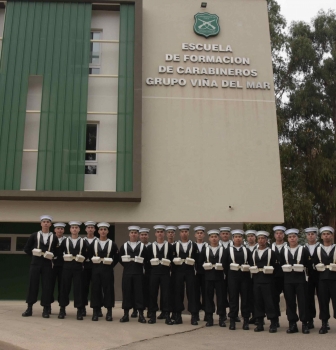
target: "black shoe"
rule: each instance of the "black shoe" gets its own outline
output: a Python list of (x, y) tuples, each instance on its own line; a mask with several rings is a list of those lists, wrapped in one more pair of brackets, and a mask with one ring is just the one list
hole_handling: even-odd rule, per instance
[(182, 324), (183, 322), (182, 317), (180, 313), (176, 313), (175, 320), (174, 319), (174, 324)]
[(286, 331), (287, 335), (288, 334), (298, 333), (298, 329), (297, 324), (296, 322), (291, 322), (289, 323), (289, 327)]
[(155, 312), (151, 312), (151, 316), (149, 320), (148, 319), (148, 324), (155, 324), (156, 322), (156, 314)]
[(235, 322), (241, 322), (240, 318), (238, 317), (236, 317), (235, 320)]
[(308, 329), (314, 329), (315, 328), (314, 325), (314, 321), (312, 320), (308, 322)]
[(322, 320), (322, 326), (319, 331), (319, 334), (324, 334), (328, 333), (328, 322), (323, 322)]
[(83, 307), (82, 310), (82, 316), (85, 317), (87, 315), (86, 311), (86, 307)]
[(308, 325), (308, 323), (302, 323), (302, 333), (304, 334), (308, 334), (310, 333)]
[(113, 321), (112, 312), (112, 308), (108, 308), (107, 310), (106, 317), (105, 316), (106, 321), (110, 321), (109, 322)]
[(236, 330), (236, 326), (235, 323), (236, 318), (230, 318), (230, 324), (229, 329), (232, 330)]
[(32, 316), (32, 306), (28, 306), (25, 312), (22, 313), (23, 318), (24, 317), (27, 317)]
[(244, 321), (242, 329), (245, 330), (249, 330), (249, 318), (247, 317), (248, 318), (244, 318)]
[(50, 316), (51, 314), (51, 312), (52, 310), (50, 305), (48, 308), (48, 312)]
[(103, 317), (102, 309), (100, 307), (98, 310), (98, 317)]
[(161, 312), (157, 318), (158, 319), (165, 319), (166, 317), (165, 316), (165, 312)]
[(143, 314), (143, 311), (139, 311), (139, 315), (138, 320), (139, 323), (145, 323), (147, 322)]
[(272, 319), (271, 322), (271, 324), (269, 328), (269, 333), (276, 333), (277, 331), (277, 323), (278, 323), (276, 319)]
[(77, 311), (77, 320), (83, 320), (82, 312), (82, 308), (78, 308)]
[(220, 316), (219, 319), (219, 326), (222, 327), (226, 327), (225, 318), (224, 316)]
[(60, 310), (58, 315), (58, 319), (64, 319), (66, 314), (65, 311), (65, 307), (60, 307)]
[(49, 307), (45, 307), (47, 306), (43, 307), (42, 317), (44, 318), (48, 318), (50, 317), (49, 312)]
[(138, 311), (135, 309), (133, 309), (133, 312), (131, 314), (131, 318), (137, 318), (138, 316)]
[(214, 325), (214, 322), (213, 317), (209, 317), (208, 315), (207, 320), (206, 327), (210, 327)]
[(166, 314), (165, 324), (169, 325), (173, 325), (175, 323), (171, 320), (170, 315), (170, 313), (168, 312), (164, 314)]
[(191, 325), (198, 325), (197, 319), (197, 315), (195, 314), (194, 313), (191, 317)]
[(254, 329), (254, 332), (259, 332), (264, 331), (264, 328), (262, 323), (258, 323), (257, 327)]
[(124, 323), (125, 322), (129, 322), (129, 312), (130, 311), (126, 310), (125, 309), (123, 317), (120, 319), (120, 322)]
[(98, 315), (98, 311), (95, 307), (93, 310), (92, 321), (98, 321), (99, 319)]

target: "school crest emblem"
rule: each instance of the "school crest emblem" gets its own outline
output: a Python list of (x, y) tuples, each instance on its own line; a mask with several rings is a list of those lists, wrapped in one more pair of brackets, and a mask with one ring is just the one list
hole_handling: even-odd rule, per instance
[(194, 16), (195, 20), (194, 27), (194, 32), (198, 35), (203, 36), (207, 38), (211, 36), (217, 36), (220, 30), (219, 21), (219, 17), (215, 14), (211, 14), (206, 12), (204, 13), (198, 13)]

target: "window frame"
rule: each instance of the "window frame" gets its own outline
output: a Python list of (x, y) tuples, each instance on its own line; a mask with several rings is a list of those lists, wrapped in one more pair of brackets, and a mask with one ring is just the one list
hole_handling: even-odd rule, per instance
[(0, 254), (7, 254), (5, 255), (12, 254), (25, 254), (25, 252), (23, 251), (18, 251), (16, 250), (16, 246), (17, 238), (27, 237), (29, 238), (30, 236), (30, 234), (0, 234), (0, 237), (3, 238), (11, 238), (11, 247), (10, 251), (0, 251)]
[[(94, 74), (101, 74), (102, 60), (102, 44), (100, 43), (95, 43), (99, 45), (99, 64), (89, 63), (89, 75)], [(99, 39), (96, 39), (97, 40), (103, 40), (103, 30), (101, 29), (91, 28), (90, 35), (91, 33), (91, 37), (92, 37), (92, 33), (99, 33), (100, 35)], [(90, 43), (90, 60), (92, 57), (93, 49), (91, 52), (91, 46), (92, 48), (94, 43)], [(91, 70), (93, 69), (99, 69), (99, 72), (97, 73), (92, 73)], [(95, 40), (95, 39), (91, 38), (91, 40)]]

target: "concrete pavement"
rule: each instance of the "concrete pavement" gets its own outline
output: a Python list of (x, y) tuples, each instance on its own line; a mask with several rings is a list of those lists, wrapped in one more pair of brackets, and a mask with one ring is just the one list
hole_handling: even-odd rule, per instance
[(128, 323), (124, 324), (118, 322), (123, 313), (119, 301), (113, 311), (114, 322), (106, 322), (104, 318), (100, 318), (98, 322), (91, 322), (92, 311), (88, 308), (88, 316), (82, 321), (76, 321), (76, 311), (71, 305), (67, 309), (67, 317), (63, 320), (57, 319), (58, 309), (55, 304), (50, 320), (41, 318), (42, 309), (41, 305), (35, 305), (32, 317), (25, 318), (20, 315), (26, 308), (24, 301), (0, 301), (0, 350), (57, 350), (61, 349), (82, 350), (98, 350), (121, 349), (133, 350), (169, 349), (180, 348), (184, 350), (213, 349), (218, 347), (227, 349), (231, 348), (252, 349), (250, 350), (266, 348), (274, 350), (307, 349), (314, 349), (323, 348), (324, 350), (335, 349), (336, 339), (336, 320), (330, 319), (331, 331), (325, 335), (319, 335), (318, 330), (320, 326), (320, 320), (315, 320), (316, 327), (308, 336), (301, 333), (286, 335), (287, 323), (284, 311), (280, 321), (281, 327), (275, 335), (268, 332), (269, 321), (266, 321), (265, 332), (257, 333), (253, 332), (254, 326), (251, 326), (249, 331), (242, 331), (242, 323), (237, 323), (237, 331), (231, 331), (227, 328), (218, 328), (218, 320), (216, 316), (214, 327), (206, 328), (203, 321), (199, 322), (199, 326), (190, 326), (190, 315), (183, 315), (184, 324), (173, 326), (165, 325), (161, 319), (155, 325), (139, 324), (135, 318)]

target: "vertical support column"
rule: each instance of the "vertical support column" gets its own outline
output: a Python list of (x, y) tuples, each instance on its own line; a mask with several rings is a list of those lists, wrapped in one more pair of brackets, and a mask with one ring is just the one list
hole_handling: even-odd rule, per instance
[(123, 192), (133, 191), (133, 128), (134, 106), (134, 36), (135, 12), (134, 4), (120, 4), (120, 29), (119, 50), (118, 95), (118, 115), (117, 154), (117, 176), (116, 191)]

